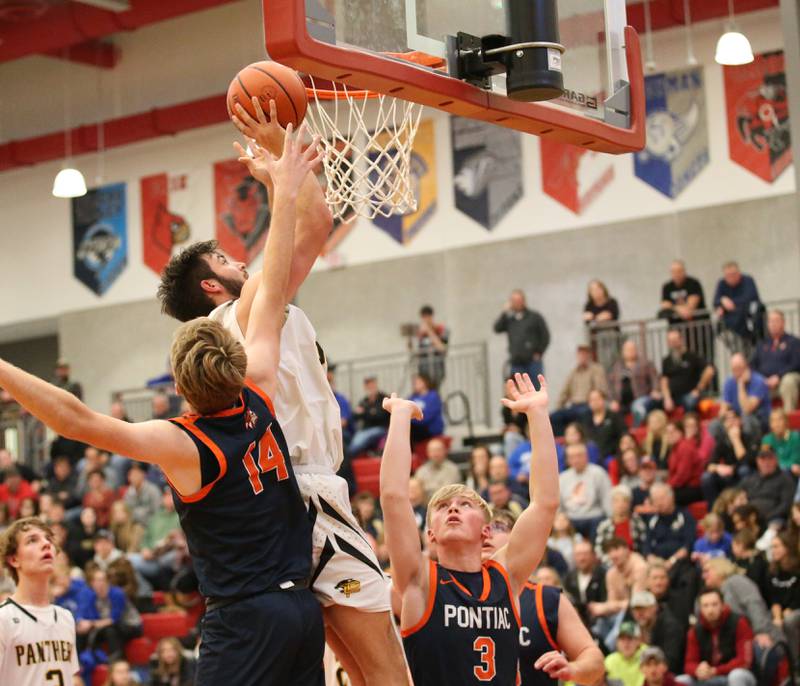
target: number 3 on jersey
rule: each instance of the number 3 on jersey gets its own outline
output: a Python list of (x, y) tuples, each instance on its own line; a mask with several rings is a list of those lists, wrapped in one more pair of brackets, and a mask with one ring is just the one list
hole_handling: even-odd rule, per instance
[(490, 681), (496, 676), (495, 657), (495, 644), (493, 638), (481, 636), (475, 639), (473, 645), (473, 649), (480, 652), (481, 665), (475, 666), (473, 670), (475, 677), (480, 681)]
[(277, 443), (269, 427), (259, 443), (253, 442), (249, 446), (244, 458), (243, 462), (248, 474), (251, 485), (255, 494), (260, 494), (264, 489), (260, 476), (276, 469), (277, 480), (282, 481), (289, 477), (284, 456)]

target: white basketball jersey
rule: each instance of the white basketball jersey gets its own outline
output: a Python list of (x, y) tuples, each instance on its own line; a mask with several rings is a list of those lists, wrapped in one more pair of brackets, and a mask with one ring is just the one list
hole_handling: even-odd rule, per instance
[[(343, 457), (341, 415), (338, 403), (327, 379), (327, 360), (321, 360), (322, 354), (317, 344), (316, 332), (303, 310), (289, 304), (280, 340), (280, 358), (277, 378), (278, 388), (276, 397), (272, 398), (276, 414), (288, 446), (292, 463), (299, 472), (307, 471), (334, 473), (340, 468)], [(245, 339), (236, 317), (236, 299), (216, 307), (208, 316), (220, 323), (244, 344)]]
[(71, 613), (66, 609), (52, 605), (41, 607), (18, 604), (8, 599), (0, 608), (0, 684), (11, 686), (70, 686), (74, 684), (73, 676), (80, 671), (75, 640), (75, 624)]

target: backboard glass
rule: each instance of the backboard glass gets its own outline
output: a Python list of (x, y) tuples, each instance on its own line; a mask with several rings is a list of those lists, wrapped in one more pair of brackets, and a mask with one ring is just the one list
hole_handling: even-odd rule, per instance
[(313, 75), (392, 95), (439, 109), (606, 152), (627, 152), (644, 147), (644, 98), (638, 38), (632, 28), (625, 28), (625, 0), (558, 0), (560, 42), (566, 49), (560, 58), (566, 94), (557, 100), (539, 103), (517, 102), (505, 97), (505, 75), (493, 76), (491, 92), (449, 76), (445, 67), (432, 69), (384, 54), (416, 51), (446, 59), (446, 36), (462, 31), (478, 36), (506, 33), (504, 0), (263, 0), (267, 51), (271, 58)]

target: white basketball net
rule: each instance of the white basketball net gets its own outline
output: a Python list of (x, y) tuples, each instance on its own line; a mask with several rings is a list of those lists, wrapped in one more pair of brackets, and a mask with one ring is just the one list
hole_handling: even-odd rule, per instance
[[(308, 108), (305, 121), (313, 134), (320, 136), (325, 152), (323, 164), (327, 184), (325, 190), (326, 200), (335, 219), (348, 219), (355, 215), (366, 217), (401, 215), (417, 211), (417, 198), (411, 172), (411, 153), (422, 110), (420, 105), (382, 94), (373, 94), (367, 91), (348, 89), (346, 85), (332, 83), (332, 99), (320, 97), (314, 79), (310, 76), (314, 97)], [(375, 111), (367, 108), (369, 101), (375, 104)]]

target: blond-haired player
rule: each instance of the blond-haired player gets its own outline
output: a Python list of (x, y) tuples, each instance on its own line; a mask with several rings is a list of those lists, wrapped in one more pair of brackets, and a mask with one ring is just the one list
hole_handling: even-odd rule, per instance
[(25, 518), (13, 522), (0, 538), (0, 559), (16, 584), (16, 589), (12, 596), (0, 605), (0, 684), (18, 686), (69, 686), (82, 683), (78, 676), (79, 668), (76, 646), (75, 622), (69, 610), (51, 604), (49, 583), (54, 571), (54, 559), (57, 552), (53, 533), (46, 524), (37, 518)]
[(489, 534), (489, 507), (475, 491), (461, 484), (442, 487), (428, 504), (427, 536), (436, 546), (437, 561), (426, 559), (421, 550), (416, 520), (407, 494), (411, 459), (409, 432), (411, 419), (422, 414), (416, 404), (394, 397), (383, 401), (392, 416), (381, 468), (381, 502), (394, 583), (402, 596), (401, 629), (406, 656), (415, 686), (468, 686), (472, 684), (514, 684), (516, 679), (520, 628), (518, 596), (543, 555), (559, 500), (556, 450), (548, 413), (547, 383), (540, 375), (541, 390), (536, 391), (529, 377), (517, 374), (507, 385), (508, 399), (502, 400), (509, 409), (527, 414), (532, 444), (530, 492), (531, 504), (522, 512), (506, 544), (487, 561), (481, 559), (483, 541)]

